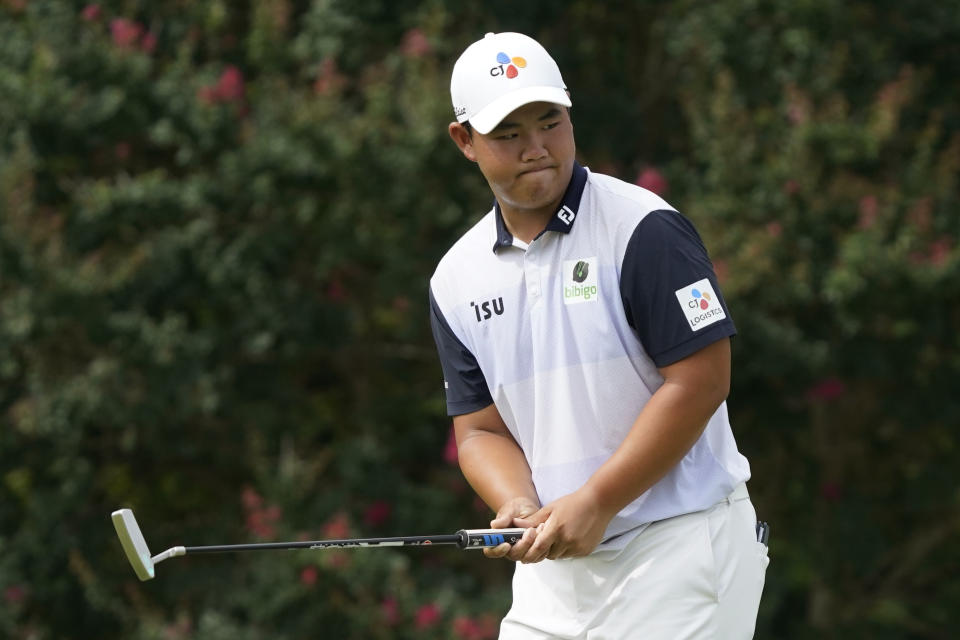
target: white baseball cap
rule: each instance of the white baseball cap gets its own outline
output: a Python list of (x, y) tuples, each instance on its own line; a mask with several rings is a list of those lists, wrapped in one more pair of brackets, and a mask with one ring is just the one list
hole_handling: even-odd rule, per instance
[(537, 41), (521, 33), (506, 32), (497, 34), (487, 33), (484, 38), (470, 45), (461, 55), (454, 66), (451, 79), (451, 96), (456, 117), (459, 122), (469, 121), (472, 127), (481, 134), (487, 134), (515, 109), (532, 102), (547, 102), (570, 107), (571, 103), (557, 64)]

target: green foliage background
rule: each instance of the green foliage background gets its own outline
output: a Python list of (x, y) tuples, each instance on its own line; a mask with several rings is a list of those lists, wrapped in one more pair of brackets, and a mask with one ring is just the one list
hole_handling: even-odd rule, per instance
[(662, 177), (667, 199), (696, 222), (706, 240), (738, 326), (730, 407), (738, 442), (753, 464), (753, 499), (774, 530), (757, 638), (948, 638), (960, 622), (960, 469), (957, 464), (960, 413), (960, 202), (960, 2), (804, 1), (461, 3), (444, 0), (74, 2), (5, 0), (0, 3), (0, 636), (14, 638), (489, 638), (509, 602), (509, 565), (454, 551), (385, 550), (357, 553), (289, 553), (202, 557), (165, 563), (154, 582), (137, 583), (115, 538), (108, 513), (119, 506), (133, 506), (155, 552), (165, 546), (350, 535), (400, 535), (483, 526), (489, 517), (444, 455), (449, 429), (426, 313), (426, 282), (442, 252), (491, 204), (483, 179), (447, 139), (449, 70), (459, 51), (486, 31), (517, 30), (533, 34), (555, 53), (572, 92), (579, 159), (588, 166), (633, 181), (642, 173)]

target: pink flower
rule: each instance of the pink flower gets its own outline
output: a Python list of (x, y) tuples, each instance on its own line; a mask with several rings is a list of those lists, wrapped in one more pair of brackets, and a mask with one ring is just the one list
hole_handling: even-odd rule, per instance
[(245, 510), (253, 510), (258, 509), (262, 506), (263, 500), (262, 498), (255, 489), (248, 485), (243, 488), (241, 496), (243, 507), (244, 505)]
[(147, 32), (143, 37), (141, 41), (141, 49), (145, 52), (149, 54), (153, 52), (156, 48), (157, 40), (156, 36), (151, 32)]
[(214, 104), (217, 100), (215, 89), (212, 87), (206, 86), (200, 88), (197, 93), (197, 94), (201, 101), (208, 104)]
[(388, 503), (384, 501), (375, 501), (368, 506), (364, 514), (364, 522), (371, 527), (377, 527), (385, 523), (390, 517), (392, 513), (392, 506)]
[(318, 571), (316, 566), (310, 565), (303, 568), (300, 573), (300, 582), (306, 586), (312, 586), (316, 583), (318, 576)]
[(235, 66), (229, 64), (221, 74), (216, 84), (212, 86), (203, 87), (197, 92), (200, 99), (209, 104), (220, 102), (230, 102), (242, 100), (245, 93), (245, 86), (243, 73)]
[(177, 621), (164, 626), (164, 636), (169, 640), (176, 640), (182, 638), (191, 638), (193, 629), (192, 621), (189, 615), (185, 613), (181, 613), (178, 617)]
[(279, 506), (273, 505), (265, 507), (263, 499), (251, 486), (245, 486), (240, 497), (246, 514), (246, 525), (249, 531), (261, 538), (271, 538), (275, 536), (275, 524), (282, 518), (282, 511)]
[(344, 84), (345, 78), (339, 73), (336, 61), (333, 57), (327, 57), (321, 61), (318, 73), (314, 83), (314, 91), (318, 94), (324, 94), (336, 90)]
[(330, 300), (337, 302), (344, 300), (346, 297), (346, 290), (339, 275), (332, 278), (327, 288), (327, 295)]
[(420, 606), (416, 612), (414, 621), (416, 628), (421, 630), (429, 628), (435, 625), (439, 622), (441, 616), (439, 608), (434, 603), (430, 603)]
[(384, 620), (388, 625), (393, 626), (399, 622), (400, 618), (397, 600), (392, 597), (387, 597), (382, 601), (380, 609), (381, 614)]
[(443, 457), (444, 461), (450, 464), (458, 464), (458, 450), (454, 428), (451, 427), (444, 450)]
[(835, 399), (846, 392), (846, 385), (843, 381), (836, 378), (827, 378), (816, 384), (807, 391), (807, 398), (812, 401), (827, 401)]
[(796, 194), (799, 190), (799, 184), (796, 180), (790, 179), (784, 183), (783, 188), (784, 193), (788, 195), (792, 195)]
[(930, 197), (923, 197), (916, 202), (910, 209), (907, 214), (908, 220), (921, 231), (928, 231), (932, 223), (932, 201)]
[(138, 23), (124, 18), (115, 18), (110, 23), (110, 27), (112, 38), (115, 44), (122, 48), (132, 48), (138, 41), (143, 30), (143, 26)]
[(342, 569), (348, 567), (351, 562), (352, 555), (344, 551), (327, 551), (323, 556), (325, 566), (334, 569)]
[(935, 266), (942, 266), (946, 262), (953, 247), (953, 240), (945, 235), (930, 243), (928, 250), (928, 256), (929, 262)]
[(830, 502), (837, 502), (842, 496), (842, 488), (838, 484), (831, 482), (823, 482), (820, 487), (820, 491), (821, 497)]
[(428, 54), (432, 51), (432, 46), (421, 29), (417, 28), (411, 28), (405, 34), (401, 46), (401, 52), (405, 55), (411, 57), (421, 57)]
[(323, 530), (323, 534), (325, 538), (336, 539), (341, 539), (349, 537), (350, 529), (349, 518), (345, 513), (339, 512), (324, 525)]
[(246, 523), (248, 529), (257, 536), (261, 538), (271, 538), (275, 537), (275, 523), (280, 519), (281, 511), (279, 507), (272, 506), (266, 509), (253, 511), (247, 514)]
[(859, 216), (858, 223), (858, 228), (865, 230), (871, 228), (875, 223), (878, 212), (878, 201), (875, 195), (868, 195), (861, 198), (858, 205)]
[(474, 619), (467, 616), (459, 616), (453, 622), (453, 629), (455, 634), (463, 640), (489, 640), (495, 637), (497, 632), (496, 624), (490, 616), (484, 616), (478, 619)]
[(394, 310), (401, 314), (405, 313), (409, 310), (410, 306), (410, 300), (405, 296), (398, 296), (394, 298), (392, 305)]
[(100, 17), (101, 13), (101, 8), (99, 4), (89, 4), (83, 9), (81, 14), (84, 20), (89, 21), (95, 21)]
[(726, 281), (729, 274), (729, 266), (726, 260), (718, 259), (713, 262), (713, 264), (715, 273), (717, 277), (718, 281), (722, 283)]
[(26, 589), (21, 585), (13, 585), (4, 589), (3, 596), (6, 602), (12, 605), (21, 604), (26, 598)]
[(459, 616), (453, 620), (453, 628), (458, 637), (462, 638), (464, 640), (476, 640), (479, 629), (479, 625), (471, 618), (466, 616)]
[(791, 123), (796, 125), (805, 123), (809, 117), (808, 111), (805, 104), (799, 103), (793, 103), (788, 106), (788, 118)]
[(809, 120), (812, 109), (810, 100), (805, 93), (793, 84), (789, 84), (786, 89), (786, 114), (789, 121), (795, 125), (800, 125), (805, 123)]
[(221, 100), (228, 101), (239, 100), (243, 98), (245, 92), (244, 79), (242, 73), (236, 66), (230, 65), (224, 70), (219, 79), (216, 88), (218, 96)]
[(478, 621), (479, 631), (481, 635), (481, 640), (493, 639), (497, 637), (499, 632), (499, 620), (490, 614), (483, 614)]
[(774, 221), (767, 224), (766, 229), (768, 233), (771, 237), (779, 237), (782, 232), (782, 224), (778, 222)]
[(643, 188), (662, 196), (668, 192), (669, 186), (666, 179), (659, 170), (653, 167), (647, 166), (639, 173), (634, 183)]

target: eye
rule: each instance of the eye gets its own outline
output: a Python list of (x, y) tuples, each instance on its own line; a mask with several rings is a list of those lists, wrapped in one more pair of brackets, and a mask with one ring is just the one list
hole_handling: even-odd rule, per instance
[(552, 129), (556, 127), (560, 124), (560, 121), (555, 121), (557, 122), (553, 122), (546, 124), (543, 128), (544, 130), (548, 130)]
[(513, 139), (517, 137), (517, 133), (507, 133), (496, 137), (497, 140), (509, 140)]

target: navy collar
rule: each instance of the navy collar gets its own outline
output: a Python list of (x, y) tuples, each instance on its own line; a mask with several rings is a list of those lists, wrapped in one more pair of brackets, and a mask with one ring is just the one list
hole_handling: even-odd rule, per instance
[[(569, 233), (575, 221), (588, 174), (587, 170), (575, 162), (570, 182), (561, 201), (561, 205), (542, 231), (537, 235), (535, 240), (548, 231), (556, 231), (562, 233)], [(494, 253), (502, 248), (513, 245), (513, 237), (506, 227), (499, 204), (495, 199), (494, 206), (497, 237), (493, 249)]]

